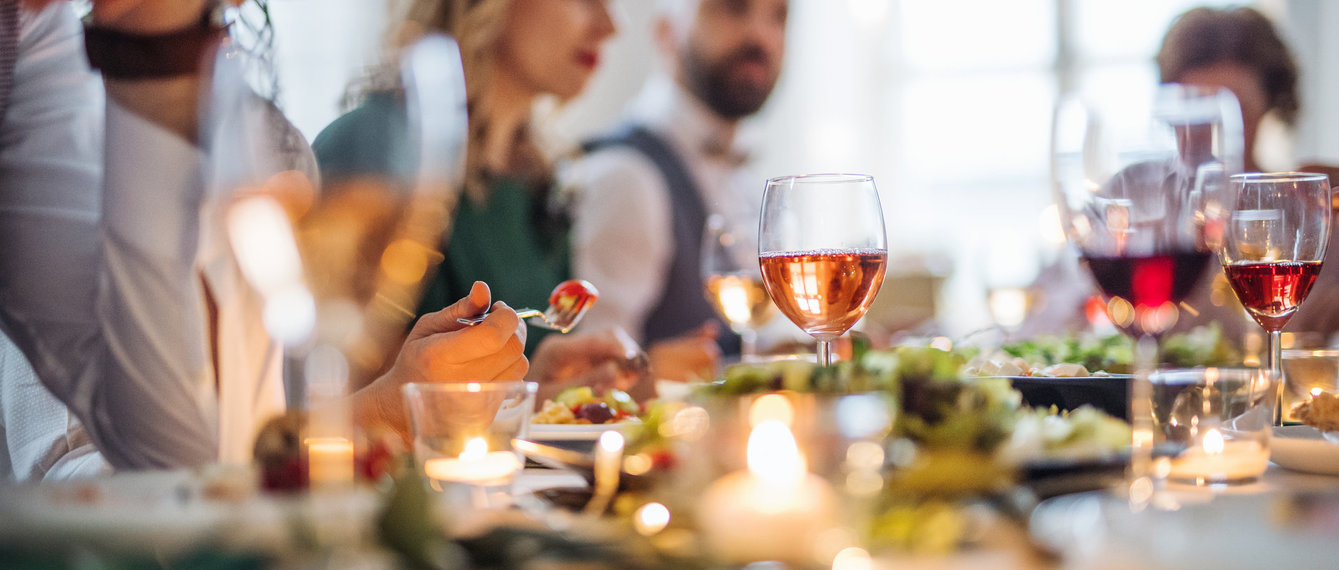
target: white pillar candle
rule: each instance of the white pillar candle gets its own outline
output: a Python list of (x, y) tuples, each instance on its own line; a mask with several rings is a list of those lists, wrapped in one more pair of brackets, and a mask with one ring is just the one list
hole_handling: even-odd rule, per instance
[(309, 479), (313, 487), (335, 486), (351, 483), (354, 479), (355, 452), (353, 442), (346, 438), (338, 437), (323, 437), (319, 438), (308, 438), (303, 442), (307, 445), (308, 457)]

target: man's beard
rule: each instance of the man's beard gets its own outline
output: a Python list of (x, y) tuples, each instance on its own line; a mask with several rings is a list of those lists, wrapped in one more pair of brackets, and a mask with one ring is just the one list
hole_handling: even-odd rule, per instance
[(690, 44), (684, 49), (683, 70), (688, 89), (717, 114), (729, 120), (735, 120), (754, 114), (763, 106), (775, 84), (774, 79), (763, 84), (750, 82), (733, 76), (730, 71), (739, 63), (751, 60), (767, 65), (768, 59), (762, 48), (752, 44), (744, 46), (714, 62), (708, 60)]

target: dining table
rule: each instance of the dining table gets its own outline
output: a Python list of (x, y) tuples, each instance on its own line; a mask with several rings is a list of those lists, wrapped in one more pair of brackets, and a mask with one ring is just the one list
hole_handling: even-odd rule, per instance
[[(87, 567), (91, 561), (116, 566), (238, 567), (240, 562), (268, 567), (400, 567), (403, 562), (373, 539), (384, 508), (384, 492), (370, 486), (289, 494), (258, 492), (247, 468), (214, 466), (200, 469), (119, 473), (93, 479), (0, 484), (0, 560), (5, 567)], [(1264, 560), (1279, 561), (1282, 567), (1305, 568), (1319, 560), (1330, 560), (1332, 536), (1339, 536), (1339, 476), (1294, 472), (1273, 463), (1259, 482), (1231, 487), (1174, 489), (1179, 506), (1135, 513), (1113, 493), (1099, 490), (1053, 497), (1014, 511), (983, 503), (969, 508), (973, 527), (961, 545), (947, 553), (875, 552), (868, 567), (908, 569), (1025, 569), (1121, 567), (1132, 564), (1147, 568), (1252, 567)], [(540, 528), (579, 534), (581, 516), (539, 499), (553, 489), (582, 489), (588, 480), (575, 471), (531, 466), (517, 476), (506, 520), (527, 519)], [(487, 526), (488, 515), (463, 525)]]

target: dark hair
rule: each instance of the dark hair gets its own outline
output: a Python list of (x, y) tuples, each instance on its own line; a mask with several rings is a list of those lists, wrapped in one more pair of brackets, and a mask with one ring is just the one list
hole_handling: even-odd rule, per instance
[(1162, 82), (1176, 82), (1187, 71), (1225, 61), (1238, 63), (1254, 69), (1259, 76), (1268, 101), (1268, 109), (1276, 112), (1279, 119), (1290, 125), (1295, 121), (1300, 105), (1297, 89), (1298, 69), (1293, 57), (1269, 19), (1254, 9), (1247, 7), (1222, 8), (1196, 7), (1178, 16), (1167, 33), (1156, 57)]

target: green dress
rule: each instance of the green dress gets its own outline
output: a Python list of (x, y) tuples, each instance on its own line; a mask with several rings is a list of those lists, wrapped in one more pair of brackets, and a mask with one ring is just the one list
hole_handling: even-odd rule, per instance
[[(515, 308), (546, 308), (550, 291), (560, 282), (570, 277), (570, 245), (565, 225), (540, 223), (543, 216), (537, 190), (519, 181), (499, 176), (490, 183), (487, 199), (481, 202), (462, 196), (443, 247), (444, 261), (425, 289), (418, 315), (441, 309), (468, 294), (474, 281), (484, 281), (490, 286), (493, 297)], [(393, 94), (374, 94), (355, 109), (335, 120), (320, 133), (312, 145), (325, 183), (357, 175), (384, 175), (412, 170), (409, 158), (403, 103)], [(526, 349), (529, 356), (547, 331), (530, 327)]]

